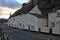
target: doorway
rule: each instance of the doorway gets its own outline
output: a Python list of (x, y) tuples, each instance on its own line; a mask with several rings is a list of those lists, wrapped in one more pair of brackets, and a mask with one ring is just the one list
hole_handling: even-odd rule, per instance
[(19, 23), (20, 27), (21, 30), (21, 23)]
[(28, 29), (30, 32), (30, 25), (28, 25)]

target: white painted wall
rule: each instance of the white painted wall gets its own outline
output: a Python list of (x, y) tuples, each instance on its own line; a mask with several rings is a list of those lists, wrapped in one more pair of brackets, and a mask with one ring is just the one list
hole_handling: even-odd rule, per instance
[(34, 13), (41, 14), (41, 11), (39, 10), (37, 5), (28, 13)]
[[(15, 27), (15, 20), (12, 20), (16, 18), (15, 17), (13, 17), (9, 19), (8, 22), (8, 26)], [(14, 21), (14, 22), (13, 23), (13, 21)]]
[[(22, 29), (28, 29), (28, 25), (30, 25), (30, 29), (32, 30), (31, 27), (32, 26), (34, 26), (34, 30), (33, 31), (38, 31), (38, 18), (30, 14), (23, 14), (19, 16), (16, 20), (20, 23), (25, 25), (25, 28), (22, 28), (22, 25), (21, 28)], [(31, 18), (32, 17), (34, 17), (34, 21), (32, 23)], [(23, 21), (24, 21), (24, 22), (23, 23)], [(19, 25), (19, 27), (20, 27), (20, 26)]]
[[(30, 14), (27, 14), (27, 18), (29, 18), (25, 21), (28, 21), (27, 24), (35, 27), (34, 30), (30, 27), (30, 29), (34, 31), (38, 31), (38, 18), (37, 17)], [(32, 16), (34, 21), (32, 21), (32, 17), (31, 19)]]
[(51, 27), (51, 22), (55, 22), (55, 27), (58, 27), (59, 24), (56, 22), (60, 22), (60, 17), (57, 17), (57, 12), (60, 12), (58, 11), (53, 13), (49, 13), (48, 16), (48, 26)]
[(48, 16), (48, 26), (51, 27), (51, 22), (55, 22), (56, 24), (56, 19), (57, 13), (55, 12), (53, 13), (49, 13)]
[(49, 33), (49, 27), (41, 27), (41, 32), (48, 33)]
[[(38, 18), (30, 14), (22, 14), (22, 15), (16, 16), (9, 19), (8, 24), (11, 24), (11, 23), (15, 25), (12, 25), (12, 27), (20, 28), (20, 29), (28, 29), (28, 25), (30, 25), (30, 26), (34, 26), (34, 30), (33, 29), (31, 29), (31, 27), (30, 28), (31, 30), (33, 30), (33, 31), (38, 31)], [(20, 27), (19, 22), (20, 23), (25, 25), (25, 28), (24, 28), (22, 26)], [(34, 21), (33, 22), (31, 21), (31, 17), (34, 17)], [(10, 20), (15, 18), (15, 22), (12, 22), (12, 20)], [(23, 21), (24, 21), (24, 22)], [(11, 25), (10, 25), (11, 26)]]
[(48, 24), (50, 28), (51, 26), (51, 22), (55, 22), (55, 27), (52, 27), (52, 33), (55, 34), (60, 34), (60, 17), (57, 17), (57, 12), (60, 12), (60, 10), (57, 10), (57, 11), (53, 13), (49, 13), (48, 16)]
[(60, 28), (52, 28), (52, 33), (55, 34), (59, 34), (60, 36)]
[[(10, 20), (9, 24), (10, 22), (14, 24), (14, 25), (11, 26), (21, 29), (26, 29), (28, 30), (28, 25), (30, 25), (30, 30), (34, 31), (38, 31), (38, 27), (42, 27), (46, 26), (46, 19), (42, 19), (41, 17), (41, 19), (36, 17), (37, 16), (34, 16), (28, 13), (29, 14), (24, 14), (17, 16), (13, 17), (9, 19)], [(19, 23), (24, 24), (25, 27), (23, 28), (22, 25), (20, 27)], [(15, 22), (12, 22), (10, 19), (12, 19), (15, 18)], [(31, 26), (34, 26), (34, 30), (33, 30)], [(32, 18), (33, 16), (33, 20), (32, 22)], [(39, 22), (39, 23), (38, 24), (38, 22)]]

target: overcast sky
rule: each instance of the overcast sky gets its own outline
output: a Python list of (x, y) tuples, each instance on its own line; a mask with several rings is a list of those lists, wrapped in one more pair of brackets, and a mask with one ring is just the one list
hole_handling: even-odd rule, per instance
[(30, 1), (28, 0), (0, 0), (0, 18), (8, 18), (10, 13), (13, 14), (16, 10), (20, 9), (23, 3), (26, 3)]

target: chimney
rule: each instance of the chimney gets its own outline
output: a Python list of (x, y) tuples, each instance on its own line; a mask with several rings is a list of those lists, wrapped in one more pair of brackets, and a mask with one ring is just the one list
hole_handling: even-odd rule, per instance
[(35, 5), (39, 4), (38, 3), (38, 0), (33, 0)]
[(11, 17), (11, 12), (10, 15)]

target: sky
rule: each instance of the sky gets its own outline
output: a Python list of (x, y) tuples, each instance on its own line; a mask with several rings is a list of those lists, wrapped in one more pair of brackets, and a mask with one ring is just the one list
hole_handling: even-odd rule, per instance
[(23, 3), (28, 3), (30, 1), (28, 0), (0, 0), (0, 18), (5, 18), (5, 19), (9, 18), (11, 12), (12, 15), (16, 10), (17, 10), (21, 8)]

